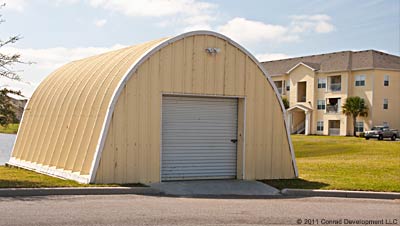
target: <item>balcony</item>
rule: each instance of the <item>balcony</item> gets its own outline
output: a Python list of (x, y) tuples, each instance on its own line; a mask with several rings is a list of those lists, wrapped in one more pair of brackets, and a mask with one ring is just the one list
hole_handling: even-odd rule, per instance
[(335, 113), (333, 114), (338, 113), (341, 111), (341, 98), (327, 98), (326, 101), (326, 108), (325, 113), (326, 113), (330, 114)]
[(337, 91), (341, 91), (341, 83), (331, 83), (330, 86), (330, 91), (337, 92)]
[(335, 136), (341, 135), (340, 134), (340, 120), (329, 120), (328, 123), (328, 135)]
[(328, 134), (331, 136), (339, 136), (340, 134), (340, 128), (329, 128)]
[(329, 113), (336, 113), (340, 112), (338, 110), (338, 105), (327, 105), (326, 108), (326, 112)]

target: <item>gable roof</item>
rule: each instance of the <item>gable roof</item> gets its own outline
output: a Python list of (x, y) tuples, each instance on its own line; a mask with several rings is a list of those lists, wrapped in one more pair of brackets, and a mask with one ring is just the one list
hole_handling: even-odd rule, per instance
[(302, 104), (298, 103), (293, 106), (287, 109), (287, 111), (291, 111), (297, 108), (298, 109), (300, 109), (306, 112), (312, 111), (313, 110), (311, 106), (309, 105), (311, 104)]
[(289, 69), (286, 73), (288, 74), (296, 68), (301, 65), (302, 65), (314, 71), (319, 70), (320, 66), (319, 68), (319, 64), (310, 63), (306, 62), (300, 62), (293, 67)]
[(364, 51), (346, 51), (315, 55), (300, 57), (279, 60), (262, 62), (262, 64), (266, 69), (268, 73), (272, 76), (282, 75), (287, 73), (294, 69), (299, 63), (301, 63), (320, 72), (325, 72), (344, 71), (351, 70), (374, 69), (374, 68), (396, 70), (400, 70), (400, 57), (398, 56), (388, 54), (374, 50), (366, 50)]

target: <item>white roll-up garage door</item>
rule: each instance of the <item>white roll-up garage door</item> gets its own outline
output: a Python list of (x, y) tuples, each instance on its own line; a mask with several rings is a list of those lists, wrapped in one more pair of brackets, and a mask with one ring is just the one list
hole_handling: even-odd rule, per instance
[(164, 96), (162, 104), (162, 149), (161, 176), (162, 181), (173, 180), (204, 179), (224, 179), (236, 177), (237, 155), (236, 150), (237, 128), (237, 99), (225, 98), (190, 97)]

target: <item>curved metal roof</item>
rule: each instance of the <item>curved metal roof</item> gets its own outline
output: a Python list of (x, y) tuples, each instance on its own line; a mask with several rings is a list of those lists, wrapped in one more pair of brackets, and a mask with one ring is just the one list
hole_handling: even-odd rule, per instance
[[(144, 53), (166, 40), (165, 38), (138, 45), (113, 51), (66, 64), (51, 74), (38, 86), (26, 107), (12, 155), (11, 164), (16, 160), (24, 160), (29, 168), (35, 168), (34, 165), (48, 166), (47, 171), (52, 171), (51, 166), (64, 171), (79, 172), (79, 175), (88, 175), (89, 171), (81, 166), (85, 165), (91, 165), (104, 120), (114, 93), (124, 76), (134, 63), (141, 58)], [(49, 156), (46, 151), (54, 152)], [(85, 153), (83, 157), (79, 155)]]

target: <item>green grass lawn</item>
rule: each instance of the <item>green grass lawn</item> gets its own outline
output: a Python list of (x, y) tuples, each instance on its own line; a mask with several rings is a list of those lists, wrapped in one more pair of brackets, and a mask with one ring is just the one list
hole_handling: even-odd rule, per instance
[(293, 135), (292, 139), (295, 151), (299, 174), (299, 179), (289, 180), (270, 180), (265, 182), (279, 188), (329, 189), (352, 190), (377, 191), (393, 191), (400, 192), (400, 142), (370, 140), (366, 140), (361, 138), (349, 137), (317, 136), (313, 136)]
[[(351, 137), (309, 136), (294, 135), (292, 139), (294, 145), (299, 173), (299, 179), (285, 180), (269, 180), (265, 182), (280, 189), (285, 188), (328, 189), (353, 190), (378, 191), (393, 191), (400, 192), (400, 142), (369, 140)], [(0, 188), (37, 187), (71, 187), (94, 186), (121, 186), (119, 185), (85, 185), (69, 180), (59, 179), (22, 169), (0, 166)], [(141, 186), (136, 184), (126, 186)]]
[(19, 125), (20, 124), (17, 123), (13, 124), (9, 124), (8, 126), (4, 127), (0, 125), (0, 133), (15, 134), (17, 133)]

